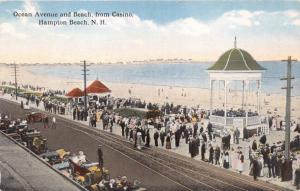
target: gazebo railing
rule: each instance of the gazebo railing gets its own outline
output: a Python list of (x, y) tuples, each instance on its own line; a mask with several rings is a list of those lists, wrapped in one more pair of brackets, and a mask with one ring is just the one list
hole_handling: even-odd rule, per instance
[(225, 121), (225, 120), (224, 116), (219, 116), (211, 115), (210, 118), (210, 122), (213, 124), (224, 125)]
[[(233, 124), (234, 119), (238, 117), (227, 117), (226, 124), (228, 126), (232, 126)], [(246, 120), (242, 117), (240, 118), (239, 116), (239, 119), (243, 119)], [(225, 118), (224, 119), (225, 121)]]
[[(225, 117), (223, 116), (219, 116), (211, 115), (210, 118), (210, 122), (213, 124), (220, 125), (224, 126), (225, 124)], [(260, 116), (250, 116), (252, 117), (248, 117), (247, 126), (249, 126), (261, 124), (261, 121)], [(245, 125), (246, 123), (246, 117), (227, 117), (226, 122), (226, 126), (233, 126), (234, 122), (234, 119), (243, 119)]]
[(248, 126), (260, 124), (261, 122), (260, 116), (250, 116), (252, 117), (248, 117), (248, 121), (247, 122)]

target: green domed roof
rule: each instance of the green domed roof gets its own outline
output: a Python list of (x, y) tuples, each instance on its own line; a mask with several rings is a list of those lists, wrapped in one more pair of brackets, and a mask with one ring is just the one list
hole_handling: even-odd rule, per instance
[(217, 62), (206, 70), (213, 71), (221, 71), (219, 70), (226, 71), (249, 71), (256, 70), (254, 71), (260, 70), (264, 70), (266, 69), (259, 65), (247, 51), (238, 48), (234, 48), (227, 51), (219, 58)]

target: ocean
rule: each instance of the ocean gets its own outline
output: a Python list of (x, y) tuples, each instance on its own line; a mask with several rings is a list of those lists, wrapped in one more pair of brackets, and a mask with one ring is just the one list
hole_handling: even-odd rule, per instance
[[(162, 64), (158, 63), (152, 64), (105, 64), (88, 66), (89, 72), (88, 80), (93, 80), (97, 78), (104, 82), (123, 83), (170, 86), (205, 88), (209, 88), (209, 76), (206, 70), (213, 62), (200, 62), (198, 63), (182, 63)], [(280, 88), (286, 85), (286, 81), (281, 81), (280, 78), (286, 76), (286, 70), (287, 64), (280, 61), (260, 61), (262, 62), (257, 62), (267, 69), (263, 74), (262, 83), (262, 91), (266, 93), (274, 93), (285, 94), (285, 90)], [(55, 66), (51, 65), (41, 65), (27, 66), (26, 69), (31, 72), (43, 75), (46, 75), (82, 80), (82, 68), (78, 65), (60, 65), (56, 64)], [(292, 66), (292, 72), (295, 79), (291, 81), (293, 86), (292, 95), (300, 95), (300, 64), (294, 63)], [(233, 82), (230, 88), (233, 90), (240, 90), (241, 86)], [(249, 89), (255, 89), (255, 82)]]

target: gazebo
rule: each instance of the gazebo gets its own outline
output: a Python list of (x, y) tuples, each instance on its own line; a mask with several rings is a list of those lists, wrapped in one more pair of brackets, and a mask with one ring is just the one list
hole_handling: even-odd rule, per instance
[[(97, 102), (104, 97), (105, 97), (112, 91), (100, 81), (97, 79), (96, 79), (86, 88), (86, 92), (90, 98), (92, 98), (93, 101), (97, 101)], [(108, 100), (106, 98), (102, 101), (105, 101), (107, 103)]]
[(78, 88), (75, 88), (73, 89), (66, 94), (65, 96), (71, 98), (75, 98), (84, 96), (84, 95), (83, 91)]
[(103, 83), (98, 80), (94, 80), (86, 89), (87, 94), (100, 94), (109, 93), (112, 91), (107, 87), (103, 84)]
[(73, 89), (66, 94), (64, 95), (68, 98), (71, 99), (76, 102), (79, 102), (80, 98), (84, 96), (84, 92), (80, 89), (79, 88), (75, 88)]
[[(244, 128), (253, 132), (258, 133), (258, 129), (262, 123), (261, 118), (260, 108), (261, 86), (262, 73), (266, 69), (259, 65), (247, 51), (236, 47), (236, 37), (234, 43), (234, 48), (231, 49), (222, 54), (218, 60), (213, 65), (207, 69), (210, 79), (210, 122), (215, 127), (228, 128), (232, 127), (240, 129), (241, 137), (243, 137)], [(215, 97), (214, 87), (216, 82), (219, 82), (219, 89), (221, 84), (223, 84), (224, 90), (224, 98), (222, 104), (218, 109), (214, 109), (214, 95)], [(228, 102), (228, 94), (232, 90), (228, 88), (233, 84), (240, 83), (240, 93), (242, 100), (234, 99), (230, 106)], [(255, 91), (256, 95), (256, 104), (251, 105), (249, 104), (250, 98), (249, 94), (251, 85), (253, 85), (253, 82), (256, 83)], [(250, 111), (250, 106), (254, 106), (256, 111)], [(231, 109), (232, 104), (241, 108)]]

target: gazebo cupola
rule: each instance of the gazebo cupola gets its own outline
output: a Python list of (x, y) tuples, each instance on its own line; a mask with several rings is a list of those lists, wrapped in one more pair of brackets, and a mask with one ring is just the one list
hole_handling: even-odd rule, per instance
[[(259, 122), (260, 107), (261, 85), (262, 74), (265, 69), (257, 63), (251, 55), (246, 51), (237, 47), (237, 42), (235, 36), (234, 47), (222, 54), (218, 60), (210, 67), (206, 70), (209, 74), (210, 80), (210, 120), (213, 125), (217, 125), (225, 127), (230, 126), (234, 126), (234, 119), (242, 120), (244, 127), (255, 125)], [(230, 85), (234, 82), (238, 82), (241, 87), (241, 91), (239, 92), (242, 97), (242, 101), (235, 100), (231, 104), (239, 107), (237, 111), (233, 111), (228, 103), (228, 92), (233, 89), (229, 89)], [(224, 84), (224, 97), (221, 108), (214, 109), (214, 86), (216, 81), (218, 81), (220, 87), (220, 84)], [(256, 104), (255, 113), (251, 112), (251, 118), (249, 115), (249, 110), (248, 106), (250, 86), (253, 81), (256, 85), (256, 90), (257, 100)]]

